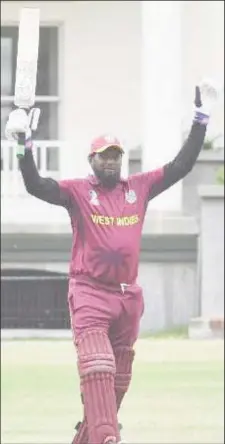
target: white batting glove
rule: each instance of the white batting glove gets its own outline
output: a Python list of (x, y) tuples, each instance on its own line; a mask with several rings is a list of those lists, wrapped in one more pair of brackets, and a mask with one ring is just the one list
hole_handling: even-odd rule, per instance
[(196, 85), (195, 104), (195, 113), (194, 120), (207, 126), (212, 109), (218, 97), (218, 88), (214, 85), (212, 81), (207, 79), (204, 79), (197, 87)]
[(13, 111), (9, 114), (8, 120), (6, 124), (5, 133), (6, 139), (10, 141), (18, 141), (18, 133), (25, 133), (25, 139), (27, 140), (31, 138), (31, 133), (37, 129), (40, 113), (40, 109), (34, 108), (30, 110), (28, 115), (25, 110), (21, 109), (17, 109)]
[(25, 133), (25, 138), (27, 139), (32, 136), (31, 135), (31, 131), (29, 127), (29, 119), (28, 115), (25, 110), (21, 109), (16, 109), (9, 114), (8, 120), (6, 124), (5, 133), (6, 139), (10, 141), (16, 141), (18, 138), (18, 134), (21, 133)]

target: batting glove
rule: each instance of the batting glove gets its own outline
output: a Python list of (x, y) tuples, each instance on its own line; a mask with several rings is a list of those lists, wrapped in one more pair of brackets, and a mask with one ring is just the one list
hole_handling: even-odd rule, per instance
[(9, 114), (8, 120), (6, 124), (5, 133), (6, 139), (10, 141), (17, 141), (19, 132), (25, 134), (25, 140), (29, 140), (31, 137), (32, 131), (35, 131), (37, 129), (40, 113), (40, 109), (36, 108), (30, 110), (29, 115), (24, 109), (17, 109), (13, 111)]
[(218, 90), (213, 83), (209, 80), (206, 79), (201, 82), (199, 86), (196, 86), (195, 97), (195, 111), (194, 120), (204, 125), (207, 125), (211, 114), (211, 111), (218, 97)]

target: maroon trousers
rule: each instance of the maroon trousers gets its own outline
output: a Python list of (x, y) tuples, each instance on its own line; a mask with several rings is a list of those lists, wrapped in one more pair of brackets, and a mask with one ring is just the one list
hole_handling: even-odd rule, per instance
[(120, 438), (117, 417), (117, 411), (128, 388), (131, 378), (131, 371), (134, 354), (133, 347), (138, 335), (140, 320), (143, 310), (143, 300), (141, 288), (137, 285), (125, 287), (109, 288), (102, 285), (97, 287), (92, 281), (78, 282), (73, 279), (70, 281), (68, 298), (71, 320), (71, 325), (78, 356), (78, 367), (84, 404), (84, 420), (80, 430), (74, 440), (74, 444), (89, 443), (102, 444), (110, 440), (118, 442)]
[(121, 288), (114, 289), (103, 285), (97, 287), (95, 282), (89, 281), (82, 282), (70, 279), (68, 299), (71, 321), (71, 326), (75, 338), (86, 330), (92, 328), (100, 328), (107, 333), (113, 347), (126, 346), (133, 346), (138, 336), (140, 321), (143, 312), (144, 306), (142, 290), (137, 284), (126, 287), (123, 292)]

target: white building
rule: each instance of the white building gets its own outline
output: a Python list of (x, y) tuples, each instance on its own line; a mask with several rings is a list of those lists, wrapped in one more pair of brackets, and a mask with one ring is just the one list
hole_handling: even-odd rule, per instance
[[(56, 231), (70, 230), (68, 218), (64, 211), (29, 197), (22, 186), (14, 149), (4, 139), (4, 125), (13, 101), (19, 12), (22, 6), (39, 6), (41, 13), (40, 48), (37, 87), (37, 104), (42, 110), (40, 126), (36, 135), (37, 161), (41, 174), (59, 178), (86, 175), (88, 168), (86, 160), (90, 141), (93, 137), (106, 132), (114, 133), (120, 137), (128, 150), (141, 144), (143, 151), (143, 169), (149, 169), (172, 158), (180, 148), (183, 132), (188, 130), (191, 123), (194, 86), (203, 75), (221, 82), (224, 76), (224, 1), (184, 1), (180, 2), (128, 1), (1, 1), (1, 143), (2, 185), (1, 189), (2, 211), (2, 231), (22, 231), (47, 230)], [(180, 210), (181, 185), (178, 184), (152, 203), (153, 208)], [(223, 133), (223, 104), (219, 101), (209, 129), (209, 134), (216, 135)], [(124, 173), (127, 174), (125, 161)]]

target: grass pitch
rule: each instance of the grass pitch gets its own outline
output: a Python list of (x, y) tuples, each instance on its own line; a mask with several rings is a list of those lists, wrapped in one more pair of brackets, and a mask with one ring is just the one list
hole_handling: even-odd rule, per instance
[[(195, 341), (171, 339), (167, 340), (140, 339), (136, 346), (136, 358), (134, 366), (134, 375), (130, 390), (125, 399), (118, 418), (123, 425), (123, 438), (131, 443), (212, 444), (222, 444), (224, 440), (224, 362), (223, 341)], [(1, 345), (2, 350), (1, 377), (1, 444), (70, 444), (73, 436), (73, 427), (81, 417), (82, 411), (79, 394), (79, 385), (76, 366), (76, 356), (72, 341), (42, 340), (3, 341)]]

